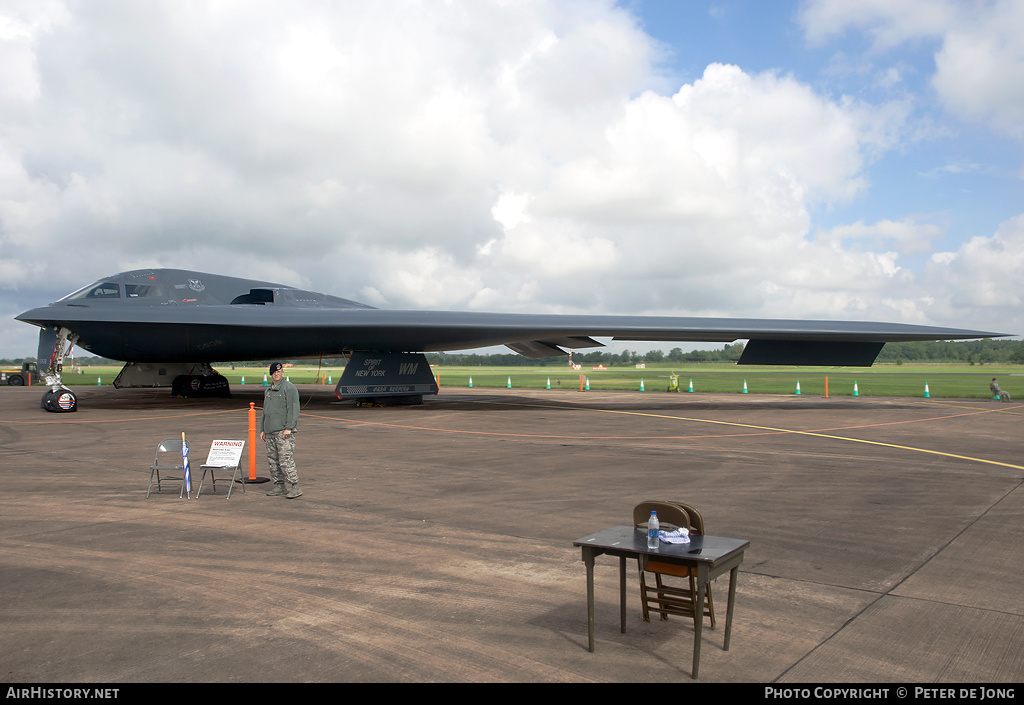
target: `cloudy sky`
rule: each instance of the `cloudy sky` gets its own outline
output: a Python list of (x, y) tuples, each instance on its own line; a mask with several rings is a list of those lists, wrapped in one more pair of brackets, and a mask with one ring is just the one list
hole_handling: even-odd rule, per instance
[(252, 0), (0, 0), (0, 358), (34, 355), (37, 330), (11, 318), (116, 271), (146, 267), (174, 267), (266, 279), (393, 308), (855, 319), (934, 324), (1024, 333), (1024, 0), (720, 0), (345, 0), (293, 3)]

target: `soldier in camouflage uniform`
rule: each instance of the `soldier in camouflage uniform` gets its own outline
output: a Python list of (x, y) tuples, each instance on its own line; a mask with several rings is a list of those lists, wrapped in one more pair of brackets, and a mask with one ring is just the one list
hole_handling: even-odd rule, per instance
[(1009, 393), (1001, 389), (997, 382), (997, 378), (992, 378), (990, 385), (990, 390), (993, 395), (993, 398), (998, 398), (1002, 401), (1010, 401), (1010, 397)]
[[(294, 459), (295, 441), (299, 411), (299, 398), (296, 386), (284, 379), (283, 364), (276, 362), (270, 366), (270, 374), (273, 381), (265, 390), (265, 398), (262, 412), (260, 437), (266, 444), (269, 470), (275, 485), (266, 495), (272, 496), (284, 495), (290, 499), (302, 496)], [(291, 489), (286, 492), (285, 481), (291, 483)]]

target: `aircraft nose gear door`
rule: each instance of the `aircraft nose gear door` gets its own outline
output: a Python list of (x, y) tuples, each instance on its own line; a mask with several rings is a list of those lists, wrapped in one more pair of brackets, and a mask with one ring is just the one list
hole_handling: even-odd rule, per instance
[(68, 355), (77, 338), (65, 327), (56, 332), (52, 329), (41, 329), (37, 354), (39, 368), (44, 369), (46, 381), (51, 387), (42, 397), (41, 408), (51, 412), (77, 412), (77, 398), (74, 392), (63, 385), (62, 380), (63, 359)]

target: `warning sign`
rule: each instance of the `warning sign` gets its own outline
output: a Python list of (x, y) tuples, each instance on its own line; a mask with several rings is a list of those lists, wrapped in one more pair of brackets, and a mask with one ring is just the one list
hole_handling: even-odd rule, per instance
[(215, 467), (234, 467), (239, 465), (242, 451), (246, 441), (238, 440), (214, 440), (205, 465)]

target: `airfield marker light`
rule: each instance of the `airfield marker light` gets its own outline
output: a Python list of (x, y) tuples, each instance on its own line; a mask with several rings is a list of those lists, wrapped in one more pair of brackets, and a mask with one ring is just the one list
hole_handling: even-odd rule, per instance
[(510, 389), (512, 388), (511, 379), (509, 375), (507, 383), (507, 388)]
[(471, 375), (469, 378), (469, 382), (468, 384), (469, 388), (471, 388), (473, 387), (473, 383)]
[(692, 377), (689, 382), (689, 387), (688, 391), (691, 393), (694, 391)]
[(853, 396), (855, 397), (859, 396), (858, 387), (857, 381), (855, 380), (853, 391)]
[(640, 390), (641, 392), (645, 391), (644, 388), (644, 383), (643, 378), (641, 378), (640, 383)]
[(245, 379), (244, 374), (241, 378), (241, 385), (245, 386)]
[(263, 385), (264, 387), (268, 386), (268, 382), (267, 375), (268, 374), (264, 373), (263, 380)]
[(97, 380), (97, 386), (101, 386), (101, 379), (98, 375)]
[(925, 385), (924, 396), (924, 398), (928, 398), (930, 397), (929, 392), (929, 387), (927, 382)]
[(547, 380), (546, 389), (550, 390), (551, 388), (550, 377), (548, 377)]
[(800, 383), (798, 379), (796, 385), (796, 389), (795, 394), (797, 395), (801, 395)]
[(745, 394), (748, 393), (747, 381), (744, 379), (742, 394), (743, 393)]
[(590, 391), (589, 381), (589, 377), (586, 377), (586, 382), (585, 389), (586, 391)]

